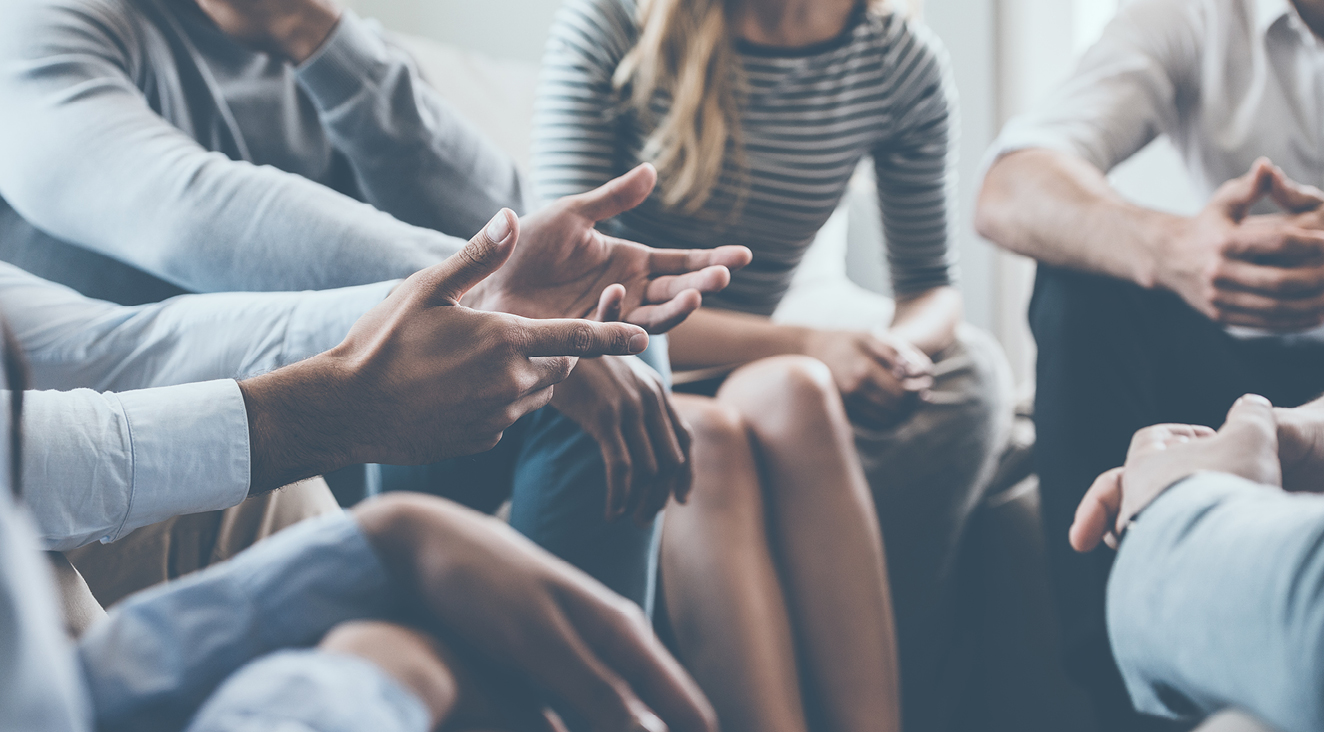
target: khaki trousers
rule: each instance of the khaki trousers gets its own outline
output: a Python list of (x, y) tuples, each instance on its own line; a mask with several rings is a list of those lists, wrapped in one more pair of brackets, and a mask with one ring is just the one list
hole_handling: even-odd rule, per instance
[(66, 627), (75, 638), (110, 606), (130, 594), (198, 570), (227, 559), (264, 538), (305, 519), (340, 509), (323, 479), (319, 477), (294, 484), (268, 494), (252, 497), (230, 509), (178, 516), (137, 530), (111, 544), (94, 543), (62, 554), (51, 553), (53, 568), (61, 596)]

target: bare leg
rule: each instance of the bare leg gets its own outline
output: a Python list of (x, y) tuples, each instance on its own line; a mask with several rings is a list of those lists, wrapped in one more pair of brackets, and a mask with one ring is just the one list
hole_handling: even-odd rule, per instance
[(714, 704), (725, 732), (804, 732), (807, 728), (800, 692), (794, 640), (779, 579), (768, 544), (763, 493), (746, 428), (738, 413), (707, 398), (676, 394), (675, 405), (693, 429), (694, 486), (687, 505), (671, 502), (664, 515), (661, 563), (666, 606), (676, 637), (682, 661)]
[(881, 536), (870, 492), (855, 450), (854, 436), (830, 374), (824, 364), (809, 358), (789, 356), (759, 360), (736, 371), (724, 384), (716, 399), (740, 412), (755, 439), (766, 485), (770, 531), (785, 584), (792, 620), (804, 650), (803, 667), (824, 707), (829, 728), (841, 732), (894, 732), (900, 729), (900, 703), (894, 623)]

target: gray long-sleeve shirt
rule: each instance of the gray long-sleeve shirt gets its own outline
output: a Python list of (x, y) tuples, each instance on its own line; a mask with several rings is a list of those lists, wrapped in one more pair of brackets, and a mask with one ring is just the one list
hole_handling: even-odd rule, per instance
[(1318, 732), (1324, 728), (1324, 495), (1287, 493), (1226, 474), (1204, 472), (1179, 483), (1153, 502), (1127, 532), (1112, 572), (1108, 592), (1108, 626), (1115, 657), (1137, 708), (1147, 713), (1198, 718), (1228, 708), (1243, 709), (1282, 732)]
[(153, 301), (184, 291), (317, 289), (362, 284), (406, 276), (453, 253), (503, 205), (524, 211), (524, 189), (513, 163), (423, 82), (407, 56), (374, 27), (347, 11), (325, 46), (298, 68), (233, 43), (189, 0), (7, 0), (0, 38), (0, 258), (99, 298), (130, 304)]

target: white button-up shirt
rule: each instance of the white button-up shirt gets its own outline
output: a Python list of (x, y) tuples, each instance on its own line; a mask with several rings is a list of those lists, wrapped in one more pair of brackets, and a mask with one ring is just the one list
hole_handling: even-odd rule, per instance
[(112, 541), (137, 528), (182, 514), (227, 508), (245, 499), (250, 483), (249, 434), (244, 400), (235, 379), (262, 373), (322, 352), (338, 344), (359, 317), (388, 294), (395, 282), (316, 292), (187, 295), (149, 306), (125, 307), (91, 299), (0, 262), (0, 308), (26, 355), (35, 391), (25, 393), (23, 458), (25, 499), (45, 549), (68, 549), (98, 540)]
[(1124, 7), (1081, 61), (1069, 80), (1038, 108), (1009, 122), (993, 146), (992, 156), (1028, 148), (1047, 148), (1080, 155), (1106, 173), (1161, 134), (1167, 135), (1184, 158), (1195, 189), (1207, 196), (1225, 181), (1246, 173), (1255, 159), (1265, 155), (1296, 181), (1324, 187), (1324, 45), (1306, 26), (1289, 0), (1138, 0)]

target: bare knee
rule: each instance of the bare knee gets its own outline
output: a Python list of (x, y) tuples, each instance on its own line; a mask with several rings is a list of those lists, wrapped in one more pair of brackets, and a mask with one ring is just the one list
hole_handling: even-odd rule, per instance
[(765, 428), (791, 420), (803, 423), (820, 423), (826, 418), (844, 418), (844, 410), (841, 406), (840, 397), (829, 369), (817, 359), (801, 356), (780, 356), (759, 360), (738, 370), (727, 380), (718, 396), (719, 400), (736, 407), (749, 422), (759, 427)]
[(700, 511), (750, 510), (761, 505), (758, 475), (746, 421), (740, 411), (729, 405), (707, 398), (685, 398), (675, 400), (679, 410), (689, 424), (693, 439), (692, 456), (695, 479), (689, 503)]

